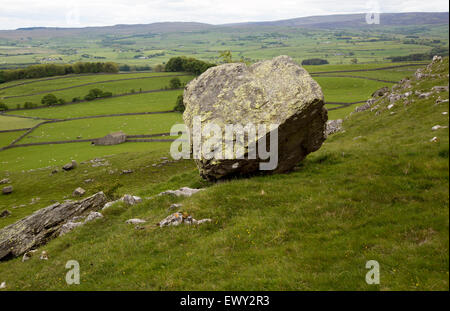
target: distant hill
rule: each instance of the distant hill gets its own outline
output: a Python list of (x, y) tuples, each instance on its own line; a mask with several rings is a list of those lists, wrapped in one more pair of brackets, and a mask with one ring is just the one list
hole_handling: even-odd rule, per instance
[[(366, 22), (366, 14), (345, 14), (341, 15), (337, 15), (315, 16), (275, 21), (265, 22), (242, 23), (232, 25), (235, 26), (251, 25), (260, 26), (274, 26), (297, 27), (320, 28), (352, 28), (364, 26), (369, 26)], [(416, 25), (439, 24), (449, 24), (449, 12), (415, 12), (413, 13), (382, 13), (380, 16), (380, 25), (384, 26), (403, 25)]]
[[(158, 33), (183, 32), (202, 31), (222, 27), (245, 28), (259, 26), (288, 27), (317, 28), (327, 29), (328, 28), (358, 28), (369, 26), (366, 22), (364, 13), (358, 14), (349, 14), (305, 17), (283, 20), (215, 25), (193, 22), (165, 22), (146, 24), (122, 25), (95, 27), (73, 28), (38, 27), (20, 28), (16, 30), (0, 30), (0, 38), (8, 38), (12, 39), (28, 37), (35, 38), (78, 36), (91, 35), (128, 35)], [(382, 13), (380, 26), (392, 26), (396, 25), (401, 26), (413, 25), (444, 24), (449, 24), (449, 12), (416, 12), (414, 13)]]

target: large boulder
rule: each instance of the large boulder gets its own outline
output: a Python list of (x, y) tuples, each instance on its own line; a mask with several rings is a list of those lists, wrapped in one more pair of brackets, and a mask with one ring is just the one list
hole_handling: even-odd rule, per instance
[[(275, 169), (264, 172), (269, 173), (277, 173), (289, 171), (310, 153), (319, 149), (326, 137), (325, 133), (327, 118), (327, 111), (324, 107), (324, 100), (322, 91), (317, 82), (313, 80), (306, 70), (296, 63), (289, 56), (280, 56), (271, 60), (259, 62), (249, 66), (242, 63), (231, 63), (210, 68), (200, 76), (192, 81), (186, 86), (184, 94), (184, 102), (186, 109), (183, 115), (184, 122), (189, 129), (192, 137), (194, 117), (199, 116), (203, 126), (210, 122), (219, 125), (224, 132), (225, 124), (239, 124), (244, 126), (250, 122), (256, 126), (261, 125), (279, 124), (278, 129), (278, 164)], [(256, 135), (256, 141), (244, 141), (245, 159), (207, 159), (202, 156), (195, 160), (199, 169), (201, 177), (211, 180), (215, 180), (227, 177), (247, 175), (255, 173), (261, 170), (259, 164), (268, 160), (262, 160), (258, 155), (256, 159), (247, 159), (248, 151), (269, 135), (269, 130), (266, 135)]]

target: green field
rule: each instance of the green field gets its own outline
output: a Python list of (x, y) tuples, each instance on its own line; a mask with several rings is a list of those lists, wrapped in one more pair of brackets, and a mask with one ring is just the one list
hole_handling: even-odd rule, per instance
[[(62, 98), (67, 102), (71, 102), (73, 98), (78, 97), (82, 100), (88, 93), (90, 89), (97, 88), (106, 91), (112, 92), (115, 95), (144, 91), (157, 90), (168, 88), (171, 77), (163, 78), (154, 77), (156, 78), (119, 81), (104, 83), (97, 83), (93, 85), (89, 85), (71, 88), (69, 89), (57, 91), (44, 91), (46, 93), (29, 96), (23, 96), (3, 99), (2, 101), (12, 109), (18, 104), (22, 105), (26, 102), (31, 102), (40, 105), (42, 97), (49, 93), (53, 94), (58, 98)], [(178, 77), (182, 83), (188, 83), (193, 77), (191, 76)], [(15, 88), (19, 91), (23, 86)]]
[(16, 117), (8, 117), (0, 115), (0, 131), (3, 130), (20, 129), (25, 128), (29, 128), (39, 123), (39, 121), (31, 119), (28, 119)]
[(87, 102), (64, 106), (57, 106), (46, 108), (30, 110), (21, 110), (12, 112), (13, 114), (18, 115), (46, 118), (62, 119), (79, 117), (121, 113), (147, 112), (164, 111), (169, 111), (173, 109), (178, 95), (182, 94), (183, 90), (176, 90), (172, 91), (168, 91), (155, 93), (139, 94), (113, 98), (103, 99)]
[(44, 124), (23, 139), (23, 143), (30, 143), (54, 141), (67, 140), (76, 140), (78, 136), (84, 139), (89, 139), (102, 137), (112, 132), (122, 131), (129, 135), (144, 135), (170, 132), (172, 125), (178, 123), (183, 123), (180, 113), (168, 113), (166, 114), (144, 115), (99, 118), (93, 119), (86, 119), (63, 122)]

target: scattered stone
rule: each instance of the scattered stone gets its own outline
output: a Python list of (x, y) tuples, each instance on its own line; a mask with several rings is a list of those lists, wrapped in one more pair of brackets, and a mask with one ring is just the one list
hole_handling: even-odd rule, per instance
[(342, 125), (343, 121), (342, 119), (339, 119), (335, 120), (331, 120), (327, 121), (326, 131), (326, 135), (328, 136), (332, 134), (336, 133), (342, 130)]
[[(187, 85), (184, 92), (184, 102), (186, 109), (183, 115), (184, 121), (188, 128), (193, 129), (194, 117), (199, 117), (221, 126), (228, 124), (279, 124), (278, 131), (278, 167), (271, 171), (261, 171), (259, 164), (267, 161), (259, 158), (253, 159), (231, 159), (221, 160), (201, 158), (195, 160), (202, 177), (209, 180), (216, 180), (232, 176), (245, 176), (256, 172), (279, 173), (290, 171), (294, 167), (310, 153), (319, 149), (324, 141), (327, 116), (322, 90), (317, 82), (313, 80), (306, 70), (296, 63), (289, 56), (280, 56), (273, 59), (256, 63), (250, 66), (240, 63), (229, 63), (210, 68)], [(267, 138), (268, 134), (257, 137), (254, 141), (245, 140), (242, 146), (247, 154), (257, 142)], [(234, 170), (231, 165), (239, 161), (239, 166)]]
[(136, 225), (139, 224), (146, 223), (146, 221), (141, 219), (130, 219), (125, 222), (128, 224), (132, 224)]
[(31, 205), (32, 205), (40, 201), (40, 198), (38, 197), (34, 198), (32, 198), (30, 204)]
[(158, 223), (157, 226), (161, 227), (170, 226), (177, 226), (181, 224), (182, 223), (184, 223), (188, 225), (195, 224), (200, 224), (208, 222), (211, 222), (211, 219), (206, 219), (198, 220), (194, 219), (188, 214), (184, 212), (180, 211), (170, 215)]
[(83, 225), (83, 223), (81, 222), (74, 222), (70, 221), (62, 225), (62, 226), (59, 232), (59, 236), (62, 236), (66, 234), (76, 228)]
[(77, 167), (78, 165), (76, 161), (74, 160), (72, 160), (71, 163), (68, 163), (63, 166), (62, 169), (66, 171), (69, 171)]
[(390, 110), (395, 106), (394, 104), (390, 104), (386, 107)]
[(97, 194), (76, 202), (56, 203), (45, 208), (41, 209), (9, 226), (0, 229), (0, 260), (7, 258), (20, 256), (37, 246), (43, 245), (52, 239), (58, 236), (63, 225), (70, 219), (77, 216), (85, 215), (91, 211), (99, 210), (105, 204), (107, 199), (102, 191)]
[(446, 126), (444, 126), (436, 125), (432, 127), (432, 131), (437, 131), (435, 130), (444, 129), (448, 127)]
[(42, 251), (41, 255), (40, 256), (40, 260), (46, 260), (50, 259), (48, 257), (48, 255), (46, 251)]
[(449, 113), (447, 112), (442, 112), (442, 115), (447, 115)]
[(10, 179), (9, 178), (5, 178), (5, 179), (0, 180), (0, 184), (6, 184), (10, 183)]
[(30, 259), (31, 259), (31, 258), (37, 250), (35, 249), (33, 249), (29, 251), (24, 254), (22, 258), (22, 262), (24, 262)]
[(103, 217), (103, 215), (101, 213), (92, 211), (92, 212), (89, 213), (84, 222), (85, 223), (92, 221), (96, 219), (104, 218)]
[(52, 169), (51, 175), (57, 174), (59, 171), (58, 169), (54, 169), (53, 171)]
[(168, 157), (161, 157), (160, 160), (168, 160)]
[(86, 183), (91, 183), (95, 180), (93, 179), (85, 179), (87, 180), (84, 180), (84, 183), (88, 184)]
[(182, 204), (178, 204), (174, 203), (176, 204), (171, 204), (169, 208), (168, 207), (168, 211), (169, 211), (181, 208), (182, 206)]
[(439, 92), (448, 92), (449, 90), (449, 86), (434, 86), (433, 88), (432, 86), (432, 91)]
[(354, 111), (354, 112), (359, 113), (357, 112), (362, 112), (368, 110), (371, 106), (373, 102), (372, 98), (371, 100), (370, 98), (366, 103), (360, 106), (357, 106)]
[(189, 197), (198, 192), (203, 190), (205, 189), (194, 189), (187, 187), (183, 187), (178, 190), (168, 190), (161, 193), (158, 195), (174, 195), (178, 197), (181, 196)]
[(83, 188), (79, 187), (75, 189), (73, 193), (73, 196), (77, 197), (76, 196), (80, 197), (84, 195), (86, 192)]
[(432, 142), (437, 142), (440, 140), (436, 137), (434, 137), (429, 141)]
[(13, 192), (13, 187), (11, 186), (7, 186), (2, 189), (2, 193), (5, 195), (10, 194)]
[(384, 95), (389, 92), (389, 88), (387, 87), (383, 87), (375, 91), (372, 95), (372, 97), (380, 97)]
[(5, 289), (6, 287), (6, 282), (2, 282), (0, 285), (0, 289)]
[(434, 56), (433, 57), (432, 61), (433, 63), (436, 62), (441, 62), (442, 61), (442, 57), (437, 55), (436, 55)]
[(449, 99), (441, 100), (443, 99), (437, 99), (436, 102), (436, 104), (439, 104), (449, 102)]
[(7, 210), (3, 210), (0, 214), (0, 218), (4, 218), (10, 216), (11, 214), (11, 212), (10, 211), (6, 209)]
[(142, 198), (138, 197), (139, 196), (134, 196), (126, 194), (121, 199), (125, 204), (130, 205), (134, 205), (142, 202)]
[(121, 175), (128, 174), (130, 174), (134, 172), (133, 170), (122, 170)]
[(355, 141), (363, 137), (364, 136), (356, 136), (358, 137), (354, 137), (353, 140)]
[(104, 137), (97, 139), (93, 140), (92, 144), (100, 146), (101, 145), (105, 146), (106, 145), (115, 145), (120, 144), (125, 142), (127, 138), (126, 134), (121, 131), (109, 134)]

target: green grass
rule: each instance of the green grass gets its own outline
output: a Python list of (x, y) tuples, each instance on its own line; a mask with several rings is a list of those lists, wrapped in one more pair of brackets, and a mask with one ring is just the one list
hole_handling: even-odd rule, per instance
[(41, 126), (24, 138), (20, 143), (28, 143), (43, 142), (63, 140), (73, 140), (80, 136), (83, 139), (100, 138), (112, 132), (122, 131), (129, 135), (168, 133), (173, 125), (179, 123), (183, 123), (181, 113), (168, 113), (166, 114), (143, 115), (112, 117), (97, 118), (95, 119), (85, 119), (62, 122), (45, 124)]
[(18, 132), (14, 132), (0, 133), (0, 148), (8, 145), (16, 139), (25, 133), (24, 131), (20, 131)]
[[(116, 197), (127, 192), (145, 197), (183, 186), (199, 187), (206, 186), (206, 190), (186, 199), (159, 196), (133, 207), (115, 206), (104, 212), (104, 218), (80, 228), (39, 248), (48, 252), (50, 261), (42, 261), (35, 257), (23, 264), (20, 258), (0, 263), (0, 277), (11, 290), (366, 290), (449, 290), (449, 129), (430, 131), (435, 124), (448, 125), (449, 102), (436, 105), (434, 96), (426, 100), (415, 98), (409, 106), (399, 103), (390, 111), (383, 102), (380, 115), (368, 111), (353, 115), (344, 122), (344, 131), (329, 137), (319, 151), (309, 155), (292, 173), (232, 180), (214, 184), (203, 183), (191, 161), (182, 161), (163, 169), (151, 167), (162, 155), (168, 154), (170, 144), (153, 145), (148, 152), (136, 149), (129, 144), (114, 146), (108, 151), (117, 155), (108, 158), (114, 168), (135, 168), (137, 173), (128, 175), (108, 175), (109, 168), (81, 168), (49, 177), (49, 170), (31, 172), (18, 170), (23, 163), (7, 163), (15, 170), (9, 175), (18, 193), (0, 198), (2, 206), (28, 202), (35, 196), (42, 196), (40, 208), (53, 200), (62, 200), (87, 178), (94, 177), (96, 182), (85, 186), (89, 194), (103, 190)], [(213, 222), (205, 225), (156, 228), (152, 225), (168, 215), (167, 207), (176, 202), (184, 203), (183, 209), (198, 219), (211, 217)], [(81, 284), (69, 286), (65, 283), (65, 265), (68, 260), (78, 260), (81, 270)], [(376, 260), (380, 263), (381, 285), (368, 285), (365, 281), (367, 260)], [(38, 208), (34, 205), (12, 210), (13, 215), (0, 221), (0, 228)], [(65, 161), (93, 156), (91, 150), (103, 150), (95, 147), (88, 151), (67, 149)], [(34, 154), (21, 161), (40, 167), (36, 159), (50, 156), (42, 149), (28, 149)], [(449, 83), (448, 76), (416, 85), (412, 91)], [(144, 230), (137, 230), (124, 222), (132, 217), (149, 220)], [(16, 148), (0, 153), (7, 159), (24, 156)], [(436, 72), (448, 70), (448, 60)], [(121, 154), (115, 148), (129, 149), (129, 153)], [(64, 145), (54, 153), (62, 157)], [(429, 141), (434, 135), (440, 139), (436, 144)], [(448, 93), (440, 93), (441, 98), (448, 98)]]
[[(354, 111), (357, 106), (364, 105), (362, 104), (353, 104), (355, 105), (350, 105), (346, 107), (334, 110), (328, 111), (328, 119), (331, 120), (339, 119), (343, 119), (349, 115), (350, 113)], [(326, 105), (326, 108), (336, 107), (336, 105)]]
[(174, 90), (154, 93), (140, 94), (113, 98), (101, 99), (93, 101), (64, 106), (57, 106), (32, 110), (21, 110), (12, 112), (12, 114), (45, 118), (54, 118), (59, 119), (110, 114), (142, 112), (168, 111), (174, 108), (178, 95), (182, 94), (182, 90)]
[(388, 83), (362, 79), (352, 78), (318, 77), (312, 77), (318, 82), (322, 89), (326, 102), (340, 102), (347, 103), (367, 100), (374, 91), (384, 86), (389, 85)]
[(0, 130), (8, 130), (15, 129), (30, 128), (35, 125), (41, 122), (39, 121), (30, 119), (15, 117), (7, 117), (0, 115)]

